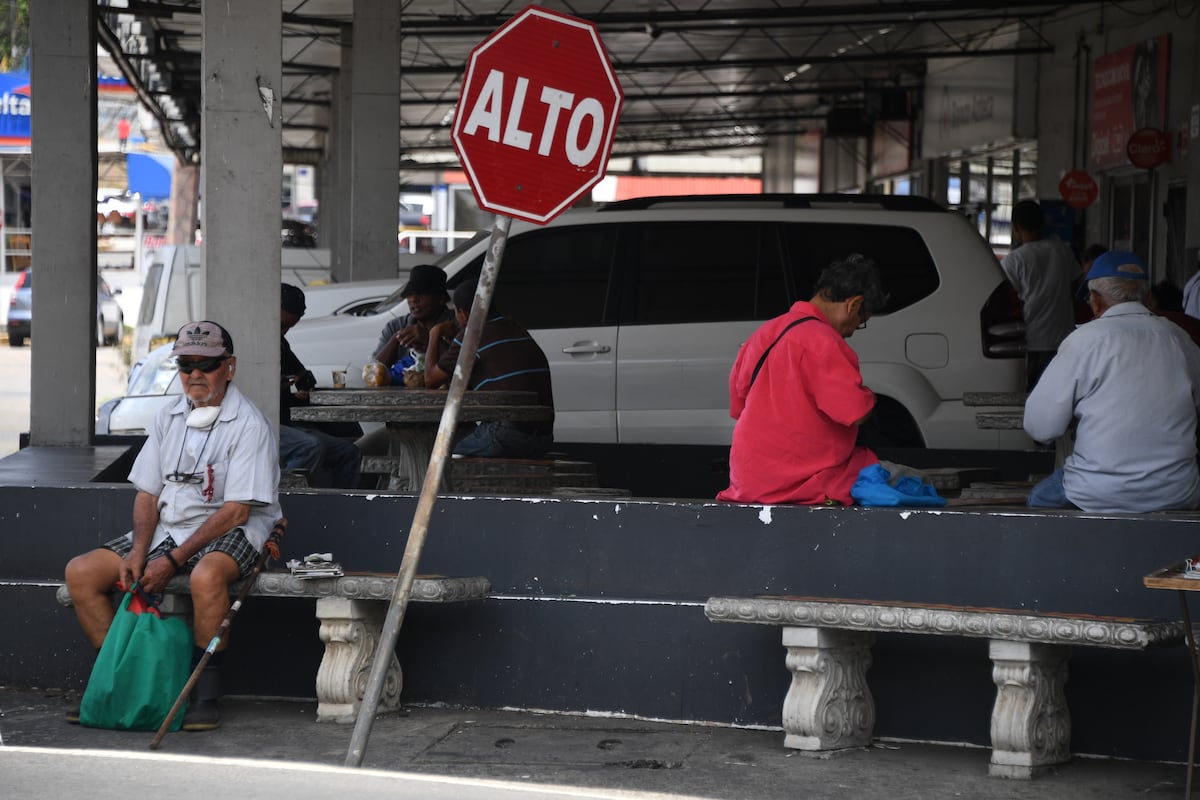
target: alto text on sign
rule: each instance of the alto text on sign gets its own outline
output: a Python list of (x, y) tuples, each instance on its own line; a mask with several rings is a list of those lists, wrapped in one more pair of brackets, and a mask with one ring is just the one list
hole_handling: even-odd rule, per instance
[(470, 57), (451, 137), (481, 209), (542, 223), (546, 222), (568, 207), (603, 177), (617, 124), (623, 95), (595, 27), (583, 20), (530, 5), (476, 48)]

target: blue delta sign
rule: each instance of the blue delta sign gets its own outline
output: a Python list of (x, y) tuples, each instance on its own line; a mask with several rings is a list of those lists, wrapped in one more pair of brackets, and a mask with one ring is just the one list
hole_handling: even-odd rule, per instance
[[(30, 74), (26, 72), (0, 73), (0, 151), (15, 151), (28, 152), (31, 145), (31, 115), (32, 103)], [(111, 78), (100, 76), (97, 81), (97, 92), (107, 95), (133, 95), (133, 90), (123, 78)]]
[(28, 149), (30, 145), (31, 93), (29, 73), (0, 73), (0, 148), (15, 148)]

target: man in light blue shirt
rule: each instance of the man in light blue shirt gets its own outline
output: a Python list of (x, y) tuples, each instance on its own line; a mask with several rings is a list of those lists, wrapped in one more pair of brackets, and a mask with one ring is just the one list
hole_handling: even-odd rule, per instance
[(1134, 512), (1194, 508), (1200, 504), (1200, 476), (1196, 460), (1197, 410), (1200, 406), (1200, 350), (1179, 326), (1153, 313), (1142, 304), (1150, 281), (1145, 263), (1133, 253), (1112, 250), (1097, 258), (1086, 276), (1090, 303), (1096, 318), (1078, 328), (1064, 340), (1027, 400), (1023, 427), (1034, 440), (1046, 442), (1066, 433), (1073, 418), (1078, 420), (1074, 450), (1061, 467), (1033, 488), (1027, 504), (1037, 507), (1073, 507), (1092, 512)]

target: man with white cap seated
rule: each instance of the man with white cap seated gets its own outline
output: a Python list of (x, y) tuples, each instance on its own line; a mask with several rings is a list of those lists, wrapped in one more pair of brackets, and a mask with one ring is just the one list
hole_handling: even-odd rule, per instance
[(1086, 276), (1088, 299), (1096, 318), (1078, 328), (1066, 338), (1027, 399), (1023, 428), (1035, 441), (1048, 442), (1066, 433), (1074, 418), (1078, 420), (1074, 449), (1061, 467), (1033, 488), (1027, 503), (1035, 507), (1076, 508), (1093, 512), (1134, 512), (1194, 508), (1200, 505), (1200, 478), (1196, 457), (1197, 410), (1200, 406), (1200, 350), (1179, 326), (1155, 314), (1143, 304), (1149, 285), (1149, 272), (1143, 260), (1131, 252), (1109, 251), (1096, 259)]
[[(229, 584), (251, 573), (274, 524), (281, 516), (277, 495), (279, 472), (276, 440), (271, 426), (257, 408), (232, 384), (237, 364), (231, 335), (211, 320), (185, 323), (171, 352), (177, 362), (185, 396), (159, 411), (128, 477), (137, 490), (133, 512), (133, 530), (71, 560), (66, 569), (66, 581), (80, 624), (91, 645), (99, 651), (115, 615), (108, 595), (119, 580), (127, 589), (137, 582), (147, 594), (158, 594), (175, 574), (189, 574), (194, 620), (193, 665), (198, 664), (230, 608)], [(224, 638), (202, 672), (190, 697), (183, 730), (202, 731), (218, 727), (219, 670), (229, 638)], [(78, 712), (71, 711), (66, 719), (78, 723)]]

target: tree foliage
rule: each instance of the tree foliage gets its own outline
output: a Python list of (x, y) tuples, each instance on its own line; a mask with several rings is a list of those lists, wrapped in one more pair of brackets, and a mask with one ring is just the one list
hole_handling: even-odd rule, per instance
[(29, 0), (7, 0), (0, 4), (0, 71), (20, 71), (29, 69)]

